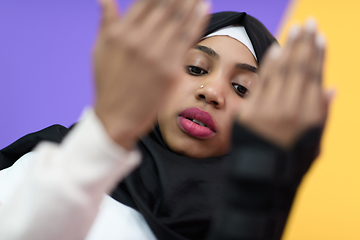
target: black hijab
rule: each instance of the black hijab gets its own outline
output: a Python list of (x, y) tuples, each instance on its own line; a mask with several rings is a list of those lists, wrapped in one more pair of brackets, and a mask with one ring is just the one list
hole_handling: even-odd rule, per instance
[[(194, 159), (178, 155), (171, 151), (165, 143), (157, 126), (153, 132), (139, 142), (138, 146), (143, 156), (142, 164), (113, 190), (111, 196), (118, 201), (140, 212), (144, 217), (157, 238), (167, 240), (172, 239), (204, 239), (223, 193), (223, 186), (227, 165), (229, 161), (227, 156), (203, 159)], [(204, 36), (230, 25), (237, 25), (244, 26), (253, 45), (259, 64), (268, 47), (276, 40), (258, 20), (244, 13), (230, 12), (221, 12), (212, 14), (210, 22)], [(20, 157), (28, 152), (41, 140), (60, 142), (68, 130), (60, 125), (55, 125), (41, 131), (26, 136), (0, 151), (0, 170), (10, 166)]]

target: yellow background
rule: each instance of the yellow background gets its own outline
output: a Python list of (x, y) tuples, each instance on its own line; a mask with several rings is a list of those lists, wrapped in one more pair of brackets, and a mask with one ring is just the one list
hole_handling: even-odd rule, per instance
[(321, 31), (327, 36), (328, 45), (325, 81), (327, 87), (335, 86), (338, 93), (332, 105), (330, 116), (324, 138), (321, 157), (317, 161), (305, 178), (298, 194), (284, 235), (282, 240), (360, 240), (360, 234), (360, 111), (359, 107), (360, 101), (360, 0), (298, 0), (289, 5), (288, 14), (283, 21), (285, 25), (279, 30), (278, 38), (281, 44), (285, 43), (286, 36), (290, 26), (294, 23), (304, 23), (307, 18), (312, 16), (317, 19)]

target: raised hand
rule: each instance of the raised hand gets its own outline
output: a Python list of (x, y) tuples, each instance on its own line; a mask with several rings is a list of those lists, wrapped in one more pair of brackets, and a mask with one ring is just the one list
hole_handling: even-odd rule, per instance
[(249, 96), (249, 104), (242, 109), (238, 116), (238, 120), (244, 125), (256, 132), (263, 137), (282, 147), (287, 148), (292, 146), (301, 134), (313, 127), (321, 126), (325, 125), (330, 101), (333, 96), (333, 91), (326, 92), (322, 85), (323, 70), (325, 50), (325, 40), (323, 36), (317, 33), (315, 21), (309, 20), (304, 28), (296, 26), (291, 30), (287, 44), (283, 49), (276, 45), (272, 46), (260, 67), (260, 76), (261, 82), (250, 98)]
[(146, 133), (154, 122), (159, 105), (165, 100), (183, 73), (183, 61), (185, 54), (202, 35), (207, 23), (206, 15), (210, 5), (202, 0), (138, 0), (125, 16), (120, 17), (114, 0), (99, 0), (102, 10), (102, 21), (97, 42), (94, 51), (94, 63), (96, 86), (96, 98), (95, 111), (105, 127), (110, 137), (119, 144), (129, 149), (138, 137)]

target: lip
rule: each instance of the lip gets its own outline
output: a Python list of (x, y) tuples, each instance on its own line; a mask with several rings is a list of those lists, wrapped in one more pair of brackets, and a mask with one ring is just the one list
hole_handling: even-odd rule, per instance
[[(190, 108), (183, 110), (179, 116), (179, 123), (182, 129), (187, 133), (192, 136), (199, 138), (209, 138), (215, 135), (216, 131), (216, 126), (212, 117), (210, 114), (197, 108), (193, 107), (194, 108)], [(206, 126), (202, 126), (188, 119), (194, 119), (204, 124)]]

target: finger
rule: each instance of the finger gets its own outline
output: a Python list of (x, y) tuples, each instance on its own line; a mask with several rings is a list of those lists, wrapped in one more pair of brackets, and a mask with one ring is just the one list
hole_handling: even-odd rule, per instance
[[(136, 24), (138, 28), (131, 30), (134, 42), (139, 41), (138, 35), (146, 39), (148, 45), (153, 47), (148, 50), (148, 56), (153, 59), (160, 57), (165, 51), (164, 45), (168, 39), (164, 39), (163, 35), (164, 29), (162, 29), (160, 25), (169, 24), (169, 20), (163, 20), (167, 18), (166, 17), (171, 15), (171, 11), (176, 8), (179, 4), (183, 3), (183, 0), (165, 0), (161, 3), (154, 0), (142, 0), (148, 2), (142, 6), (139, 6), (138, 10), (133, 10), (140, 13), (142, 8), (148, 12), (146, 17), (142, 17), (142, 20), (138, 19), (128, 20), (126, 21), (133, 21), (132, 25)], [(135, 16), (137, 14), (134, 12)], [(151, 10), (148, 9), (151, 8)]]
[(191, 28), (191, 26), (189, 26), (189, 23), (196, 21), (197, 17), (198, 6), (201, 7), (203, 3), (199, 0), (183, 0), (184, 4), (180, 7), (182, 8), (178, 10), (177, 17), (172, 19), (173, 26), (171, 27), (174, 27), (178, 29), (178, 31), (174, 31), (174, 35), (176, 36), (180, 36), (184, 30), (184, 29), (187, 30)]
[(119, 19), (118, 7), (116, 1), (114, 0), (98, 0), (100, 4), (101, 8), (102, 15), (101, 18), (101, 22), (102, 28), (104, 28), (111, 24), (115, 22)]
[(256, 114), (269, 107), (273, 101), (268, 99), (269, 93), (268, 84), (269, 82), (271, 86), (272, 81), (278, 80), (274, 78), (274, 70), (278, 65), (278, 61), (281, 54), (281, 48), (277, 43), (273, 43), (272, 45), (266, 53), (261, 63), (260, 68), (259, 79), (259, 83), (253, 90), (249, 96), (246, 105), (246, 107), (241, 110), (245, 111), (245, 115), (240, 118), (246, 118), (246, 114)]
[(168, 0), (164, 2), (167, 4), (163, 4), (162, 7), (166, 9), (166, 10), (162, 16), (157, 26), (160, 31), (164, 29), (164, 27), (166, 31), (166, 28), (174, 22), (179, 22), (184, 16), (188, 10), (186, 7), (190, 3), (196, 4), (195, 3), (199, 1), (197, 0)]
[(325, 124), (328, 116), (329, 109), (334, 99), (337, 91), (333, 88), (329, 90), (325, 90), (322, 88), (319, 89), (319, 83), (312, 80), (307, 88), (307, 92), (306, 97), (303, 102), (304, 102), (303, 109), (302, 107), (301, 112), (302, 122), (306, 123), (305, 126), (317, 126)]
[(321, 124), (323, 129), (325, 129), (328, 121), (329, 111), (330, 113), (331, 104), (332, 104), (334, 99), (336, 96), (337, 92), (335, 88), (332, 88), (332, 89), (324, 91), (323, 92), (323, 97), (325, 104), (324, 103), (325, 107), (324, 112), (325, 112), (323, 117), (322, 122)]
[(285, 92), (289, 101), (289, 108), (293, 108), (298, 106), (301, 104), (301, 100), (307, 92), (306, 88), (311, 78), (311, 71), (313, 60), (316, 56), (315, 38), (316, 34), (316, 22), (313, 20), (309, 20), (306, 24), (303, 34), (301, 34), (298, 40), (295, 44), (290, 56), (290, 62), (288, 76), (288, 86)]
[(289, 73), (293, 76), (291, 79), (293, 84), (302, 83), (307, 80), (309, 80), (310, 71), (311, 69), (311, 65), (314, 63), (313, 60), (316, 59), (317, 51), (315, 44), (315, 40), (316, 32), (317, 25), (315, 21), (310, 18), (306, 23), (304, 28), (303, 33), (299, 39), (297, 46), (295, 47), (291, 57), (293, 59), (293, 63), (290, 69), (291, 73)]
[(279, 43), (273, 43), (269, 48), (265, 54), (263, 59), (261, 63), (260, 64), (260, 70), (259, 74), (260, 78), (262, 78), (264, 83), (265, 78), (266, 79), (270, 79), (268, 78), (272, 75), (271, 74), (278, 65), (277, 61), (278, 61), (282, 53), (281, 48), (278, 44)]
[(169, 34), (171, 41), (175, 41), (178, 45), (175, 50), (174, 54), (178, 54), (178, 55), (183, 57), (190, 48), (194, 46), (198, 42), (199, 42), (201, 37), (204, 33), (209, 21), (209, 17), (208, 13), (210, 8), (210, 3), (203, 1), (199, 1), (188, 18), (190, 18), (190, 21), (183, 25), (177, 32), (173, 28)]
[(334, 100), (337, 94), (337, 90), (335, 88), (331, 88), (331, 89), (325, 92), (325, 96), (326, 102), (328, 106), (331, 105), (331, 104)]
[(293, 54), (294, 50), (298, 44), (303, 33), (301, 27), (298, 25), (293, 25), (289, 32), (287, 42), (278, 61), (277, 67), (275, 72), (276, 78), (283, 80), (282, 85), (284, 89), (289, 83), (289, 75), (290, 69), (293, 63)]
[(279, 81), (279, 80), (278, 76), (273, 76), (278, 72), (280, 67), (279, 64), (279, 60), (281, 56), (282, 52), (282, 50), (278, 43), (273, 43), (265, 55), (263, 60), (260, 66), (260, 74), (259, 72), (260, 82), (259, 87), (265, 89), (261, 91), (263, 91), (267, 88), (269, 84), (272, 84), (272, 81)]
[(323, 36), (319, 34), (316, 34), (314, 42), (315, 44), (313, 51), (314, 53), (310, 60), (310, 64), (308, 74), (308, 82), (305, 84), (303, 89), (304, 93), (301, 93), (301, 97), (305, 99), (301, 111), (307, 112), (304, 116), (308, 114), (314, 115), (316, 121), (316, 116), (318, 116), (318, 119), (325, 119), (326, 112), (327, 106), (327, 101), (323, 98), (324, 92), (322, 85), (323, 66), (324, 64), (325, 40)]
[(291, 57), (293, 50), (296, 45), (301, 34), (301, 29), (298, 25), (294, 25), (290, 30), (287, 43), (284, 48), (277, 53), (275, 52), (274, 58), (277, 57), (276, 61), (273, 59), (270, 60), (267, 67), (265, 67), (265, 71), (262, 77), (263, 81), (263, 87), (267, 89), (262, 92), (262, 95), (266, 96), (271, 102), (276, 101), (282, 106), (287, 99), (283, 99), (287, 96), (283, 93), (287, 91), (286, 88), (288, 85), (288, 77), (289, 69), (291, 65), (292, 57)]
[(316, 51), (316, 57), (312, 58), (314, 59), (314, 63), (310, 66), (312, 66), (312, 71), (311, 69), (312, 75), (311, 73), (312, 81), (318, 82), (321, 86), (322, 83), (324, 67), (325, 54), (326, 48), (326, 41), (325, 37), (321, 34), (317, 34), (315, 39)]
[(325, 107), (325, 114), (324, 118), (326, 122), (326, 120), (328, 116), (329, 110), (337, 94), (337, 90), (334, 88), (329, 89), (331, 90), (323, 91), (323, 99)]
[[(136, 24), (140, 25), (149, 21), (149, 16), (153, 14), (155, 8), (160, 6), (158, 5), (165, 5), (160, 3), (160, 0), (139, 0), (135, 2), (135, 3), (130, 9), (123, 19), (123, 21), (129, 24)], [(174, 1), (172, 0), (161, 0), (165, 2)]]
[(208, 23), (209, 18), (207, 15), (210, 8), (210, 3), (199, 0), (194, 1), (189, 1), (190, 4), (186, 5), (187, 8), (183, 17), (182, 21), (178, 21), (175, 25), (178, 29), (178, 31), (173, 31), (173, 39), (183, 44), (185, 48), (189, 48), (198, 42), (203, 35), (206, 27)]
[(157, 4), (147, 18), (142, 27), (142, 31), (146, 34), (155, 33), (159, 33), (155, 36), (159, 38), (157, 38), (156, 43), (160, 43), (158, 39), (162, 39), (164, 34), (167, 30), (167, 26), (171, 25), (172, 22), (179, 18), (183, 15), (183, 4), (189, 0), (164, 0), (164, 2), (160, 4)]
[(322, 91), (319, 92), (319, 84), (315, 82), (310, 82), (306, 87), (303, 92), (303, 98), (301, 102), (300, 108), (298, 110), (301, 121), (304, 124), (305, 128), (308, 127), (312, 127), (321, 124), (324, 118), (325, 114), (325, 102), (324, 100)]

